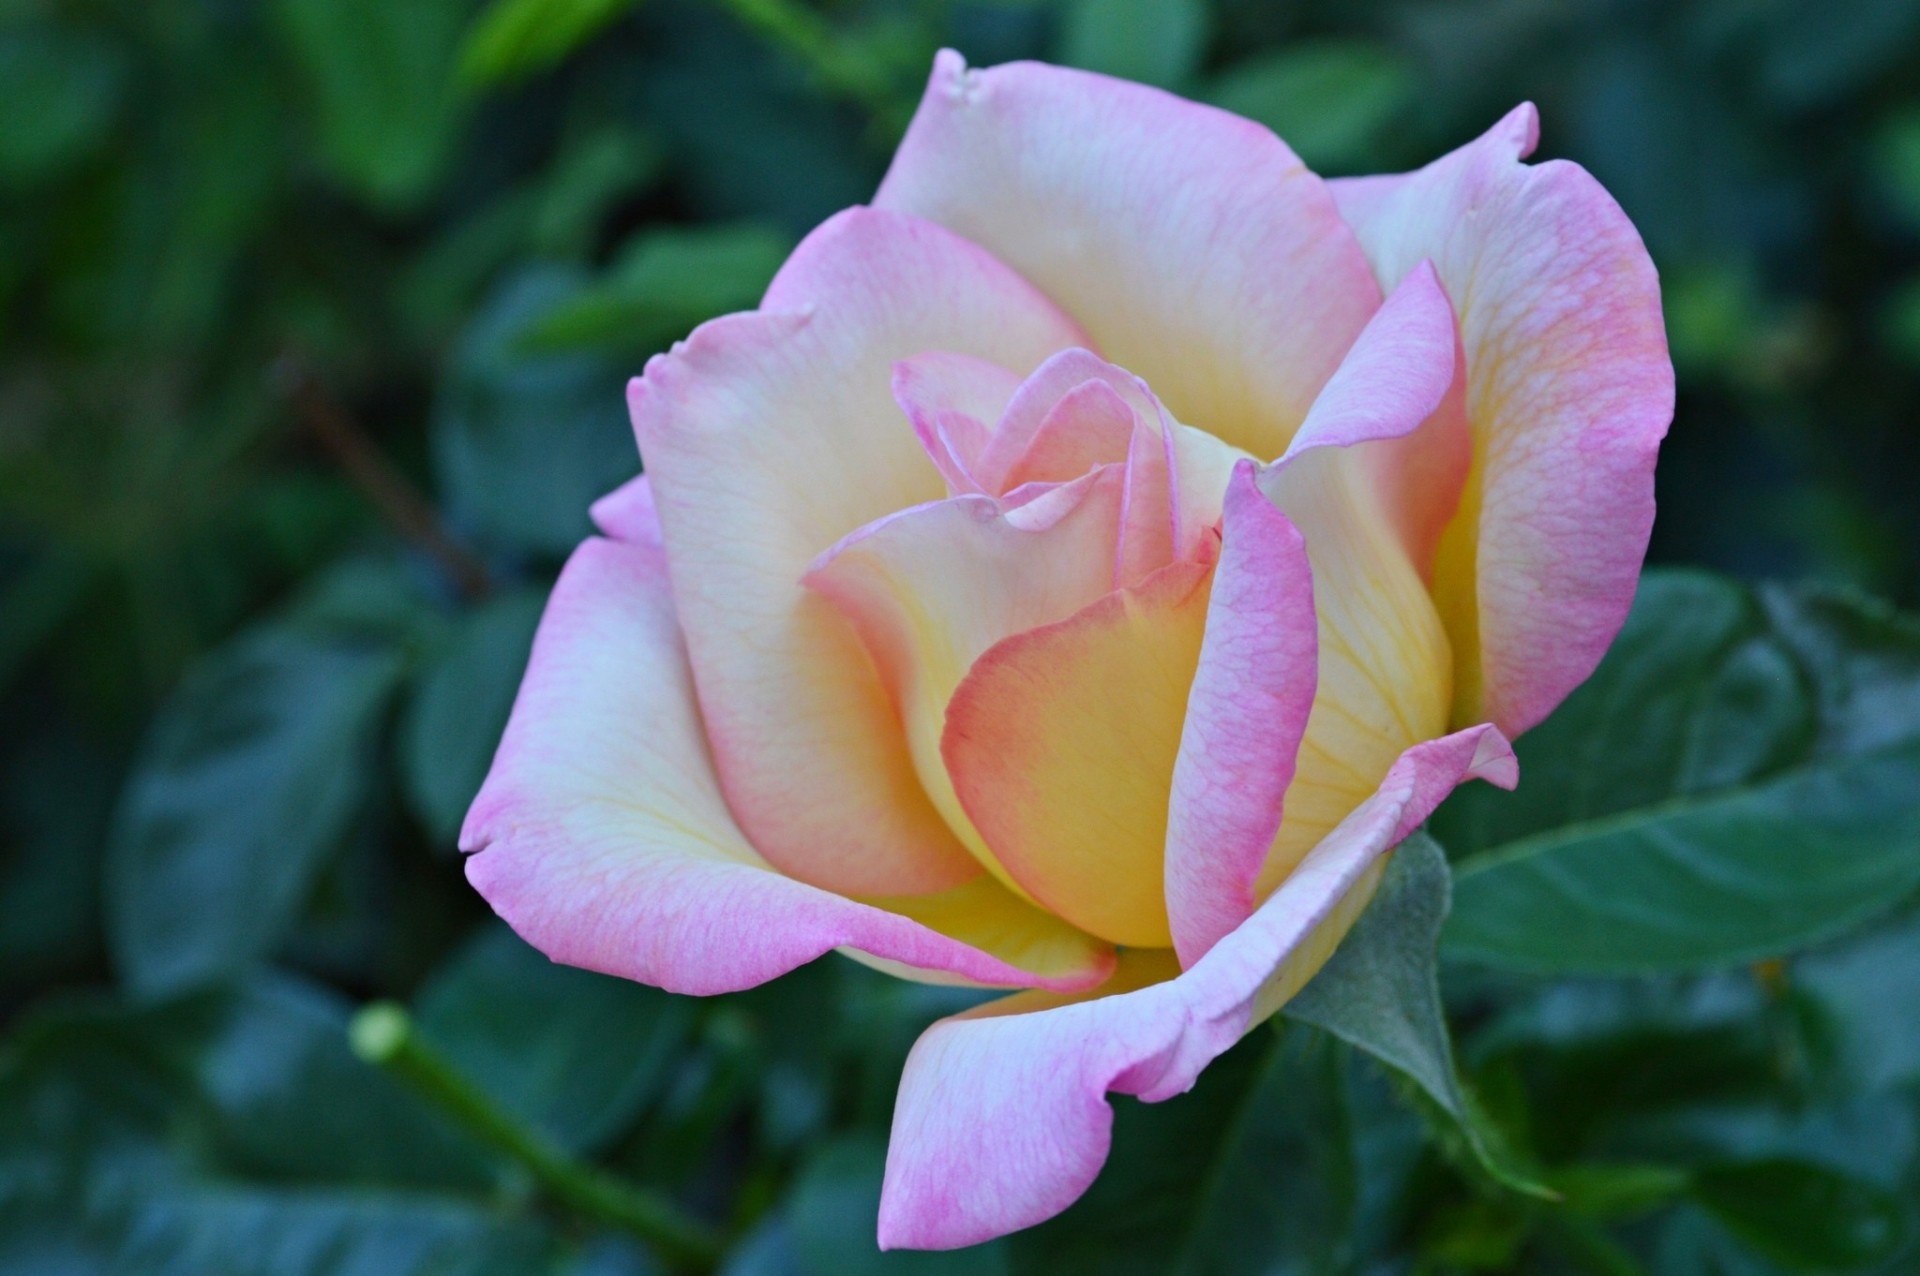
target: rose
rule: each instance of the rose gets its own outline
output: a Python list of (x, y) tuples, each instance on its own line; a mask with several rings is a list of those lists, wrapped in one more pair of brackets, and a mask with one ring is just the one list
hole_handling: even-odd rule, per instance
[(1673, 405), (1655, 273), (1625, 215), (1585, 172), (1564, 162), (1527, 166), (1536, 116), (1523, 106), (1464, 149), (1408, 175), (1323, 183), (1262, 127), (1140, 86), (1032, 64), (974, 73), (946, 52), (873, 206), (835, 216), (794, 251), (756, 312), (716, 319), (649, 365), (629, 396), (646, 475), (594, 506), (605, 538), (581, 546), (555, 586), (499, 756), (462, 832), (470, 879), (517, 932), (558, 960), (694, 994), (741, 990), (836, 948), (904, 977), (1028, 990), (930, 1028), (910, 1056), (897, 1105), (880, 1217), (881, 1244), (939, 1248), (977, 1241), (1048, 1218), (1085, 1191), (1107, 1154), (1110, 1092), (1169, 1097), (1311, 977), (1369, 899), (1389, 851), (1464, 777), (1515, 782), (1506, 737), (1537, 722), (1593, 669), (1629, 607), (1652, 518), (1652, 466)]

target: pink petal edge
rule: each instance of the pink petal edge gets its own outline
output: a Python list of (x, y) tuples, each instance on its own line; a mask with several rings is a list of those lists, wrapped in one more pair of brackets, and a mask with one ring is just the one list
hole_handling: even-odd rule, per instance
[[(1634, 594), (1654, 515), (1654, 465), (1674, 407), (1674, 381), (1663, 325), (1657, 272), (1626, 213), (1586, 171), (1567, 161), (1523, 164), (1540, 137), (1538, 114), (1530, 103), (1517, 107), (1479, 139), (1412, 173), (1329, 182), (1342, 215), (1357, 234), (1382, 285), (1389, 287), (1429, 257), (1458, 307), (1467, 374), (1466, 413), (1474, 423), (1480, 496), (1477, 526), (1467, 528), (1466, 621), (1441, 599), (1463, 665), (1455, 721), (1491, 720), (1516, 736), (1542, 719), (1594, 669), (1623, 622)], [(1448, 587), (1437, 572), (1436, 596)]]
[(1317, 628), (1311, 571), (1304, 539), (1292, 522), (1257, 489), (1254, 463), (1244, 460), (1237, 464), (1226, 495), (1221, 548), (1200, 657), (1174, 772), (1166, 842), (1165, 887), (1170, 926), (1182, 966), (1189, 966), (1254, 912), (1254, 883), (1277, 831), (1317, 685)]

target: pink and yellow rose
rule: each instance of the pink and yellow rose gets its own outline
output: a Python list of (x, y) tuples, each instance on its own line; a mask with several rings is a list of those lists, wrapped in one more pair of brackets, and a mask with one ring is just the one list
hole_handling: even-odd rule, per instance
[(648, 365), (629, 393), (645, 475), (594, 507), (604, 537), (581, 545), (556, 585), (499, 755), (462, 833), (470, 879), (518, 933), (558, 960), (697, 995), (745, 989), (835, 949), (905, 978), (1022, 990), (929, 1029), (911, 1055), (899, 1094), (879, 1223), (883, 1245), (948, 1248), (1047, 1219), (1085, 1191), (1108, 1152), (1111, 1090), (1155, 1101), (1173, 1095), (1310, 979), (1367, 903), (1391, 850), (1464, 778), (1516, 782), (1508, 737), (1536, 723), (1592, 671), (1628, 611), (1653, 515), (1653, 464), (1673, 403), (1655, 272), (1631, 224), (1591, 176), (1563, 161), (1529, 166), (1536, 114), (1521, 106), (1472, 144), (1412, 174), (1323, 182), (1263, 127), (1141, 86), (1034, 64), (973, 71), (946, 52), (873, 205), (838, 214), (799, 245), (754, 312), (718, 318)]

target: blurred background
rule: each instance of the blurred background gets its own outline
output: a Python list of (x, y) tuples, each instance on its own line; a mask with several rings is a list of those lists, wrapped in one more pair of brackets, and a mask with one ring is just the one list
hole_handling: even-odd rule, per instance
[[(708, 316), (747, 306), (811, 225), (872, 193), (942, 44), (981, 64), (1036, 56), (1158, 84), (1262, 120), (1326, 175), (1412, 168), (1471, 138), (1524, 98), (1543, 110), (1542, 156), (1580, 161), (1626, 206), (1660, 266), (1681, 397), (1661, 467), (1655, 561), (1920, 600), (1920, 4), (1909, 0), (271, 0), (0, 0), (0, 918), (0, 1271), (650, 1273), (665, 1260), (634, 1236), (566, 1208), (405, 1084), (352, 1054), (345, 1027), (356, 1004), (395, 998), (462, 1077), (553, 1145), (671, 1197), (730, 1237), (727, 1270), (743, 1273), (1118, 1271), (1920, 1271), (1908, 1215), (1920, 1192), (1920, 928), (1905, 922), (1816, 955), (1804, 981), (1775, 965), (1698, 977), (1582, 982), (1446, 971), (1462, 1060), (1521, 1144), (1555, 1164), (1593, 1157), (1646, 1170), (1595, 1181), (1586, 1210), (1546, 1210), (1485, 1183), (1373, 1066), (1299, 1025), (1248, 1041), (1182, 1100), (1153, 1109), (1122, 1100), (1116, 1159), (1094, 1194), (1055, 1225), (963, 1255), (877, 1255), (871, 1243), (880, 1161), (898, 1068), (919, 1028), (974, 996), (894, 982), (833, 957), (758, 992), (699, 1003), (549, 965), (503, 930), (461, 878), (454, 836), (503, 723), (545, 593), (597, 497), (637, 470), (621, 388), (648, 356)], [(1655, 1165), (1761, 1166), (1682, 1201)]]

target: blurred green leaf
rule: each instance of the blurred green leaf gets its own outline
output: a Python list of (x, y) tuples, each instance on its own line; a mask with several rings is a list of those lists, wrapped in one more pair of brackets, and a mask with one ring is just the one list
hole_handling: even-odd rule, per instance
[[(1448, 847), (1469, 853), (1456, 874), (1455, 909), (1444, 938), (1449, 955), (1535, 971), (1614, 973), (1713, 966), (1785, 952), (1836, 934), (1892, 907), (1920, 882), (1920, 712), (1920, 642), (1907, 627), (1870, 621), (1868, 612), (1839, 601), (1770, 596), (1768, 614), (1744, 588), (1697, 574), (1649, 574), (1628, 625), (1594, 677), (1517, 747), (1527, 782), (1511, 801), (1465, 790), (1435, 817), (1435, 829)], [(1870, 699), (1845, 690), (1862, 677), (1881, 677)]]
[(660, 175), (664, 157), (660, 143), (650, 134), (623, 125), (593, 130), (573, 140), (559, 156), (539, 188), (530, 231), (531, 243), (539, 253), (559, 259), (580, 259), (597, 250), (608, 214), (622, 199), (629, 199), (653, 185)]
[(1899, 215), (1909, 227), (1920, 229), (1920, 106), (1893, 113), (1881, 124), (1874, 139), (1872, 158), (1877, 182)]
[(1889, 1012), (1889, 1007), (1920, 1006), (1920, 922), (1910, 916), (1901, 923), (1811, 954), (1794, 963), (1789, 974), (1793, 989), (1809, 998), (1822, 1014), (1837, 1064), (1854, 1087), (1868, 1091), (1891, 1089), (1920, 1081), (1920, 1016)]
[(1232, 65), (1211, 83), (1206, 96), (1216, 105), (1265, 125), (1285, 140), (1311, 169), (1337, 173), (1358, 171), (1380, 165), (1393, 131), (1401, 126), (1416, 96), (1414, 74), (1407, 60), (1388, 46), (1365, 40), (1321, 39), (1293, 42), (1272, 53)]
[(401, 780), (422, 821), (438, 840), (450, 847), (490, 764), (508, 718), (545, 601), (545, 591), (524, 590), (485, 601), (458, 619), (444, 646), (428, 659), (414, 686), (401, 720), (398, 756)]
[(1920, 619), (1844, 588), (1811, 584), (1792, 588), (1771, 586), (1760, 591), (1767, 617), (1781, 641), (1811, 673), (1818, 726), (1814, 746), (1816, 755), (1867, 754), (1920, 742)]
[(459, 57), (459, 76), (467, 85), (483, 88), (524, 79), (555, 66), (618, 19), (638, 6), (641, 0), (493, 0), (468, 30)]
[(522, 346), (531, 353), (594, 348), (634, 357), (652, 353), (709, 319), (728, 312), (753, 308), (792, 247), (789, 239), (765, 227), (750, 224), (686, 229), (669, 228), (646, 232), (628, 243), (604, 280), (553, 306), (528, 328)]
[(1905, 1216), (1897, 1199), (1877, 1185), (1817, 1166), (1789, 1161), (1765, 1161), (1709, 1168), (1695, 1175), (1694, 1195), (1699, 1204), (1753, 1250), (1793, 1271), (1850, 1271), (1871, 1268), (1891, 1256), (1904, 1240)]
[(170, 993), (229, 975), (270, 952), (293, 919), (326, 858), (344, 838), (372, 778), (371, 736), (400, 677), (404, 659), (390, 647), (317, 638), (283, 625), (257, 628), (200, 661), (159, 713), (137, 758), (117, 819), (107, 866), (108, 937), (117, 967), (129, 986), (146, 996)]
[(120, 48), (96, 35), (36, 24), (0, 28), (0, 119), (7, 122), (0, 130), (0, 190), (26, 188), (62, 175), (99, 152), (106, 143), (128, 78), (128, 59)]
[(346, 1042), (351, 1003), (333, 991), (284, 974), (260, 973), (226, 991), (177, 1008), (145, 1033), (188, 1069), (218, 1117), (218, 1149), (230, 1168), (258, 1177), (314, 1183), (364, 1184), (421, 1188), (486, 1188), (494, 1177), (485, 1155), (392, 1081), (354, 1056)]
[[(38, 1011), (16, 1027), (0, 1060), (0, 1268), (13, 1272), (122, 1271), (171, 1276), (340, 1276), (344, 1274), (524, 1273), (541, 1269), (549, 1244), (543, 1230), (444, 1188), (479, 1181), (471, 1149), (456, 1148), (408, 1098), (346, 1052), (339, 1000), (290, 980), (270, 976), (235, 992), (133, 1010), (97, 998)], [(274, 1171), (249, 1184), (234, 1170)], [(405, 1191), (383, 1192), (373, 1182), (405, 1184)]]
[(1444, 852), (1424, 831), (1416, 831), (1394, 851), (1373, 900), (1324, 966), (1283, 1009), (1288, 1018), (1317, 1027), (1362, 1050), (1409, 1078), (1452, 1119), (1475, 1159), (1497, 1181), (1514, 1190), (1547, 1198), (1554, 1194), (1515, 1156), (1504, 1135), (1473, 1099), (1457, 1075), (1438, 982), (1438, 942), (1451, 900), (1451, 875)]
[(640, 1112), (659, 1096), (672, 1063), (689, 1038), (695, 1018), (695, 1003), (656, 989), (551, 962), (502, 925), (489, 926), (436, 975), (418, 1000), (418, 1025), (429, 1041), (506, 1110), (531, 1121), (569, 1152), (599, 1149), (629, 1129)]
[(1170, 89), (1183, 84), (1197, 71), (1208, 37), (1208, 7), (1204, 0), (1068, 0), (1063, 16), (1058, 57), (1064, 64)]
[(1893, 354), (1909, 367), (1920, 368), (1920, 278), (1912, 278), (1903, 282), (1887, 300), (1879, 316), (1883, 343)]
[(557, 268), (528, 271), (503, 283), (463, 338), (435, 402), (432, 443), (440, 490), (454, 521), (502, 548), (559, 557), (591, 531), (586, 512), (591, 502), (633, 475), (636, 457), (624, 399), (624, 382), (631, 369), (588, 354), (532, 354), (524, 351), (525, 333), (556, 306), (579, 295), (578, 275)]
[(314, 98), (321, 151), (334, 177), (383, 210), (405, 211), (427, 198), (449, 159), (465, 116), (454, 86), (454, 73), (471, 0), (412, 0), (400, 5), (378, 0), (276, 0), (281, 30)]

